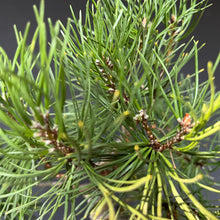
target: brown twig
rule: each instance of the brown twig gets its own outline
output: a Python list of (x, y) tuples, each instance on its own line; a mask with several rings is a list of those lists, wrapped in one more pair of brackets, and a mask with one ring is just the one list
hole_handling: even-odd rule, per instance
[(56, 150), (60, 152), (65, 155), (75, 151), (71, 147), (67, 146), (60, 141), (58, 139), (58, 130), (57, 126), (53, 126), (53, 128), (51, 128), (49, 121), (50, 114), (48, 113), (50, 112), (46, 112), (46, 113), (41, 115), (44, 123), (43, 126), (41, 123), (34, 121), (33, 126), (32, 124), (32, 129), (35, 129), (36, 131), (34, 134), (35, 137), (40, 137), (43, 142), (47, 145), (51, 145), (55, 146), (51, 148), (50, 151), (51, 152), (55, 151)]
[[(100, 60), (96, 59), (95, 63), (98, 68), (98, 69), (101, 74), (101, 78), (102, 76), (104, 83), (105, 81), (105, 86), (109, 88), (108, 90), (110, 94), (114, 94), (115, 93), (117, 89), (116, 87), (116, 83), (113, 77), (110, 72), (109, 71), (111, 71), (114, 69), (114, 66), (112, 62), (109, 57), (105, 58), (104, 55), (102, 59), (106, 65), (109, 70), (108, 72), (105, 69)], [(123, 94), (124, 101), (127, 105), (129, 103), (130, 99), (124, 92)]]
[(148, 124), (147, 120), (149, 116), (148, 116), (144, 110), (140, 110), (138, 114), (134, 117), (134, 119), (137, 123), (141, 123), (143, 128), (144, 128), (150, 141), (150, 145), (156, 150), (161, 151), (163, 151), (167, 149), (172, 149), (172, 145), (182, 140), (185, 134), (189, 133), (193, 125), (191, 122), (191, 117), (187, 112), (185, 115), (183, 119), (182, 120), (180, 119), (177, 120), (181, 127), (181, 129), (177, 131), (176, 135), (169, 140), (167, 138), (167, 143), (163, 144), (160, 143), (160, 142), (154, 134), (153, 135), (152, 129)]

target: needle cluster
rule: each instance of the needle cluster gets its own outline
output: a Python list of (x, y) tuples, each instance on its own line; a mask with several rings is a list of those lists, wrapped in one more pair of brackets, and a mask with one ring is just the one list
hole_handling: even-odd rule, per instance
[[(87, 219), (129, 219), (133, 220), (164, 219), (188, 219), (192, 220), (205, 219), (217, 219), (219, 215), (219, 201), (213, 201), (214, 197), (204, 196), (204, 192), (220, 193), (220, 182), (211, 176), (219, 167), (220, 93), (214, 89), (214, 75), (220, 61), (220, 54), (214, 63), (209, 61), (205, 72), (199, 66), (198, 52), (203, 46), (190, 36), (208, 5), (206, 0), (177, 1), (169, 0), (114, 0), (88, 1), (85, 15), (80, 12), (78, 18), (70, 7), (72, 14), (65, 27), (59, 20), (54, 25), (49, 18), (46, 26), (44, 15), (44, 1), (41, 0), (39, 9), (34, 5), (37, 27), (31, 39), (29, 33), (29, 22), (23, 34), (15, 28), (16, 41), (18, 45), (13, 59), (9, 59), (4, 49), (0, 49), (0, 219), (10, 220), (25, 219), (56, 219), (57, 212), (62, 208), (63, 220)], [(190, 60), (194, 61), (194, 70), (190, 73), (183, 73)], [(208, 80), (201, 82), (200, 78), (201, 74), (208, 74)]]

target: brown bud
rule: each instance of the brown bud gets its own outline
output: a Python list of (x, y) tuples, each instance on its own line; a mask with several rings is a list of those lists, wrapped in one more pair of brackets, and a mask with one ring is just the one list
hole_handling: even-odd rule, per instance
[(176, 20), (176, 16), (173, 14), (172, 14), (170, 19), (171, 23), (174, 23)]

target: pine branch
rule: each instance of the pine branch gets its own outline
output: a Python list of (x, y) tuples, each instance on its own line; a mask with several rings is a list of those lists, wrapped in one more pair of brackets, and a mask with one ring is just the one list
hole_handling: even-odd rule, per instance
[[(219, 136), (220, 124), (219, 120), (220, 96), (214, 85), (214, 73), (220, 61), (220, 54), (215, 63), (209, 62), (207, 66), (208, 80), (201, 83), (199, 77), (204, 71), (199, 69), (198, 54), (202, 47), (192, 37), (188, 42), (186, 38), (197, 24), (197, 20), (207, 7), (207, 1), (172, 1), (168, 0), (144, 1), (139, 0), (131, 1), (111, 0), (93, 1), (87, 4), (85, 20), (81, 16), (77, 19), (71, 8), (73, 18), (69, 18), (66, 27), (60, 21), (54, 24), (48, 19), (50, 34), (48, 38), (44, 15), (44, 1), (42, 0), (39, 9), (34, 5), (34, 11), (38, 26), (29, 45), (27, 41), (30, 23), (23, 34), (14, 27), (18, 46), (13, 60), (9, 59), (1, 47), (0, 52), (0, 124), (0, 217), (7, 219), (32, 219), (35, 214), (39, 215), (39, 219), (47, 218), (52, 219), (60, 206), (64, 207), (63, 219), (77, 219), (82, 212), (85, 218), (97, 219), (101, 218), (112, 219), (217, 219), (219, 215), (219, 206), (212, 199), (204, 196), (204, 192), (220, 193), (220, 183), (211, 177), (212, 172), (219, 169)], [(186, 76), (180, 73), (190, 60), (195, 60), (195, 71)], [(82, 202), (77, 200), (82, 196)]]

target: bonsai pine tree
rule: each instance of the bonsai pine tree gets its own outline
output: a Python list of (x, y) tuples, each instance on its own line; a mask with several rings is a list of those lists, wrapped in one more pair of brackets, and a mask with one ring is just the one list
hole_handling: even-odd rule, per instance
[[(39, 9), (33, 6), (38, 26), (29, 42), (29, 22), (23, 34), (15, 28), (17, 47), (14, 57), (11, 61), (4, 50), (0, 48), (0, 124), (0, 216), (4, 219), (53, 219), (59, 207), (63, 207), (63, 220), (80, 219), (79, 215), (83, 213), (84, 218), (99, 219), (188, 219), (192, 220), (203, 219), (219, 219), (219, 201), (213, 201), (208, 192), (220, 193), (219, 184), (212, 174), (219, 166), (220, 94), (214, 89), (214, 73), (220, 61), (220, 54), (214, 63), (209, 62), (204, 72), (199, 66), (198, 53), (202, 46), (191, 35), (208, 3), (204, 0), (179, 1), (167, 0), (104, 0), (88, 2), (84, 19), (81, 13), (77, 19), (73, 12), (65, 27), (59, 20), (54, 24), (48, 19), (49, 38), (44, 18), (44, 4), (42, 0)], [(185, 73), (183, 69), (191, 59), (194, 63), (194, 71)], [(202, 74), (208, 76), (206, 81), (199, 80)]]

